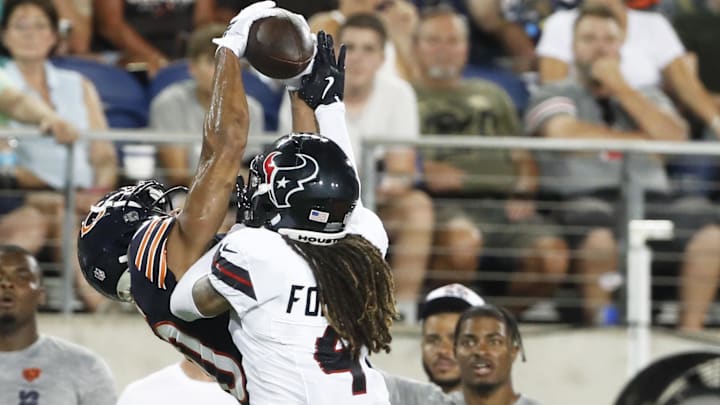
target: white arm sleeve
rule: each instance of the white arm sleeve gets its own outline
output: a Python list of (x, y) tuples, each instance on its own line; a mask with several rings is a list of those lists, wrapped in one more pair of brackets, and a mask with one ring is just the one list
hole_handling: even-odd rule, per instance
[(343, 150), (350, 160), (353, 167), (357, 169), (357, 167), (352, 145), (347, 127), (345, 112), (345, 107), (343, 102), (336, 102), (329, 105), (321, 105), (316, 108), (315, 113), (319, 128), (320, 134), (332, 140)]
[(218, 244), (202, 256), (180, 279), (177, 283), (172, 293), (170, 303), (170, 308), (173, 315), (187, 322), (191, 322), (201, 318), (207, 318), (198, 309), (193, 297), (193, 289), (198, 280), (205, 276), (209, 275), (211, 271), (212, 259), (218, 249)]
[[(322, 105), (316, 108), (315, 113), (319, 128), (320, 134), (334, 141), (346, 154), (350, 160), (353, 167), (357, 170), (357, 166), (355, 162), (353, 150), (345, 118), (345, 107), (343, 102), (337, 102), (329, 105)], [(377, 215), (363, 206), (361, 199), (358, 199), (357, 204), (354, 210), (347, 228), (348, 232), (360, 234), (376, 246), (384, 256), (388, 248), (388, 238), (382, 223)]]
[(291, 133), (293, 128), (292, 121), (292, 112), (290, 99), (287, 92), (284, 93), (278, 112), (278, 127), (277, 132), (279, 136), (282, 136)]
[[(345, 106), (343, 102), (336, 102), (329, 105), (321, 105), (316, 108), (315, 113), (319, 128), (320, 134), (333, 141), (345, 152), (357, 174), (357, 166), (351, 141), (346, 121)], [(356, 210), (359, 208), (364, 208), (361, 199), (358, 199)], [(360, 188), (362, 187), (358, 177)]]

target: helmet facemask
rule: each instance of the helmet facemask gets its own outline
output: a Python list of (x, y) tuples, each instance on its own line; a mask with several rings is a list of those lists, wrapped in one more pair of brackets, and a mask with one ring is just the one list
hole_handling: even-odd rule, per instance
[(144, 181), (135, 186), (124, 187), (105, 196), (97, 203), (92, 206), (88, 215), (82, 222), (78, 244), (78, 256), (83, 274), (90, 285), (107, 297), (120, 301), (131, 301), (127, 251), (133, 236), (144, 222), (150, 218), (161, 215), (167, 215), (173, 208), (170, 195), (174, 192), (188, 189), (181, 187), (174, 187), (167, 190), (157, 181)]
[(239, 178), (238, 185), (238, 207), (239, 213), (238, 217), (242, 223), (247, 226), (256, 228), (264, 225), (270, 221), (272, 217), (276, 216), (277, 212), (269, 197), (270, 185), (264, 179), (266, 178), (262, 169), (262, 164), (265, 159), (265, 154), (259, 154), (251, 161), (248, 176), (248, 184), (242, 187), (242, 178)]

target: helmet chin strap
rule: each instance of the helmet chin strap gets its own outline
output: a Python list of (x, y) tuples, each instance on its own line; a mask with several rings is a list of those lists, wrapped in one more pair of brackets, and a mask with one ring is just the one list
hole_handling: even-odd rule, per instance
[(294, 240), (305, 243), (309, 243), (315, 245), (327, 246), (335, 243), (346, 236), (348, 232), (344, 231), (333, 233), (326, 233), (303, 230), (287, 228), (279, 228), (277, 232)]

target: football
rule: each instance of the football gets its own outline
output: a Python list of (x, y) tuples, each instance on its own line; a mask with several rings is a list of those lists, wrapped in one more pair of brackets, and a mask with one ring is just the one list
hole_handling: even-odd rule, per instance
[(313, 58), (315, 45), (310, 31), (296, 18), (302, 18), (286, 13), (275, 16), (263, 18), (256, 21), (251, 25), (247, 42), (245, 57), (252, 66), (261, 73), (269, 77), (277, 79), (287, 79), (298, 75), (306, 68)]

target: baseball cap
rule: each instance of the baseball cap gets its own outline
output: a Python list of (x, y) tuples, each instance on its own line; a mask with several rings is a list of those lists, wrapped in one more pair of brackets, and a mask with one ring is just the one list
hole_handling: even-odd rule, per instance
[(428, 293), (421, 307), (418, 319), (423, 320), (429, 316), (437, 313), (448, 312), (464, 312), (468, 307), (483, 305), (485, 302), (477, 293), (465, 286), (457, 283), (446, 285), (433, 290)]

